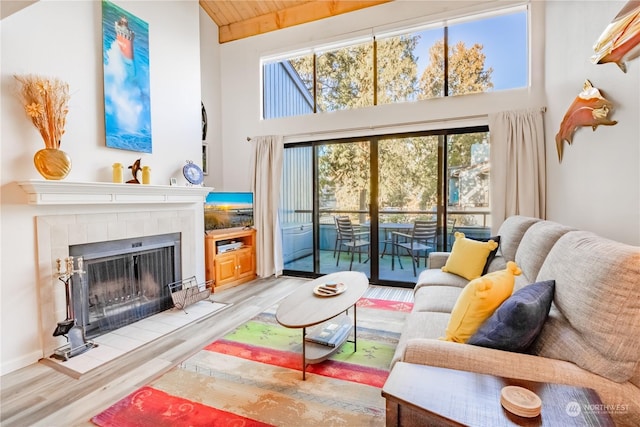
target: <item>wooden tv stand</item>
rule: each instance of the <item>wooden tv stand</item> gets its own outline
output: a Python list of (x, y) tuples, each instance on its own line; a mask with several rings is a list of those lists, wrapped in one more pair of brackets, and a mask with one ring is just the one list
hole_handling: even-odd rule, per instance
[[(241, 227), (218, 230), (213, 230), (206, 232), (205, 241), (205, 265), (206, 281), (214, 280), (214, 290), (220, 290), (238, 285), (256, 279), (256, 260), (255, 255), (256, 239), (256, 229), (246, 229)], [(225, 252), (220, 251), (220, 245), (231, 243), (242, 243), (242, 247)]]

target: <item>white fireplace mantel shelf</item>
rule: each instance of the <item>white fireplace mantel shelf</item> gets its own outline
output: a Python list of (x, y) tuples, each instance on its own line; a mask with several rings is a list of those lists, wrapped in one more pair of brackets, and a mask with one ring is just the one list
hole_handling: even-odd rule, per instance
[(99, 182), (74, 182), (46, 180), (26, 180), (17, 183), (28, 195), (28, 203), (36, 205), (57, 205), (132, 204), (197, 203), (204, 202), (206, 195), (214, 188), (196, 186), (190, 187), (155, 185), (129, 184), (119, 184)]

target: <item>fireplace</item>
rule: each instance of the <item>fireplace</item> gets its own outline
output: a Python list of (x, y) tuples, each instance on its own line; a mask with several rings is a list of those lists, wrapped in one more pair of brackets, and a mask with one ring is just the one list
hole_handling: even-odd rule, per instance
[(69, 248), (69, 255), (83, 258), (85, 274), (75, 275), (73, 279), (73, 312), (79, 326), (83, 327), (86, 338), (91, 339), (171, 308), (173, 304), (169, 290), (167, 285), (181, 279), (181, 233), (176, 233), (156, 235), (72, 245)]
[[(57, 277), (57, 259), (63, 260), (70, 256), (71, 246), (101, 242), (143, 238), (165, 234), (180, 233), (180, 247), (173, 250), (179, 257), (180, 270), (173, 271), (177, 279), (195, 276), (200, 281), (204, 280), (205, 272), (203, 203), (207, 194), (212, 191), (211, 187), (186, 186), (114, 184), (107, 182), (81, 182), (46, 180), (28, 180), (16, 183), (25, 192), (25, 198), (20, 202), (30, 204), (35, 220), (35, 265), (37, 281), (37, 300), (33, 304), (40, 312), (23, 313), (31, 319), (37, 319), (40, 349), (38, 356), (47, 360), (54, 351), (67, 343), (66, 337), (53, 335), (59, 322), (67, 318), (66, 288)], [(25, 341), (33, 342), (33, 337), (29, 333)], [(16, 289), (21, 293), (29, 290)]]

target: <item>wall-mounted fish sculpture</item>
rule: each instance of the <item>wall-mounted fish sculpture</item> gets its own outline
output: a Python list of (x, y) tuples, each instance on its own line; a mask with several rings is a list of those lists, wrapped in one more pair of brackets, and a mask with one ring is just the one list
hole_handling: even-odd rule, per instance
[(562, 121), (559, 132), (555, 136), (557, 150), (560, 162), (562, 161), (564, 141), (567, 141), (571, 146), (573, 135), (577, 128), (583, 126), (591, 126), (594, 132), (599, 125), (605, 125), (609, 126), (617, 124), (617, 121), (611, 120), (606, 117), (613, 108), (613, 104), (602, 96), (599, 90), (593, 86), (589, 80), (585, 80), (583, 90), (575, 99), (567, 111)]
[(594, 50), (596, 53), (591, 59), (593, 63), (600, 64), (612, 62), (618, 65), (621, 70), (626, 73), (626, 62), (631, 60), (640, 56), (640, 1), (628, 1), (611, 23), (606, 28), (594, 45)]

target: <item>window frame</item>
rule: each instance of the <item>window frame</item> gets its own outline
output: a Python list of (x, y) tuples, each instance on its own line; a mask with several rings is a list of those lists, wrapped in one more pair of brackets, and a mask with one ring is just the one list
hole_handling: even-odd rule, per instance
[[(306, 147), (310, 149), (312, 166), (304, 169), (313, 176), (305, 178), (304, 182), (311, 183), (312, 199), (312, 210), (299, 210), (296, 213), (311, 214), (313, 234), (313, 271), (291, 270), (285, 266), (284, 274), (302, 277), (318, 277), (328, 272), (320, 270), (320, 215), (329, 212), (326, 207), (322, 207), (318, 192), (318, 165), (317, 150), (320, 146), (336, 144), (347, 144), (367, 141), (370, 147), (369, 170), (370, 187), (369, 212), (372, 224), (371, 233), (371, 246), (377, 248), (380, 243), (378, 239), (378, 225), (380, 208), (378, 183), (380, 179), (379, 149), (379, 143), (384, 140), (432, 136), (438, 137), (437, 170), (437, 208), (436, 214), (441, 229), (438, 244), (438, 250), (448, 250), (450, 242), (445, 238), (444, 233), (449, 215), (459, 215), (459, 213), (450, 213), (453, 207), (449, 205), (449, 165), (448, 167), (450, 137), (478, 133), (486, 133), (486, 142), (489, 142), (489, 130), (488, 125), (478, 125), (450, 128), (443, 127), (435, 129), (406, 132), (392, 132), (356, 137), (316, 139), (302, 142), (288, 142), (284, 144), (284, 150)], [(371, 253), (369, 274), (372, 283), (395, 286), (409, 287), (415, 283), (380, 278), (380, 269), (378, 257)], [(348, 213), (338, 206), (336, 213)], [(348, 210), (350, 214), (363, 213), (363, 211)], [(282, 186), (288, 184), (284, 181), (287, 174), (284, 170)], [(402, 211), (409, 214), (414, 214), (418, 211)], [(289, 208), (281, 204), (278, 209)], [(490, 216), (490, 206), (487, 214)], [(299, 179), (295, 182), (304, 181)]]
[[(317, 69), (317, 55), (328, 51), (370, 42), (373, 47), (373, 64), (372, 77), (373, 81), (372, 96), (372, 106), (398, 104), (418, 101), (410, 100), (380, 104), (378, 102), (378, 70), (377, 61), (378, 57), (377, 40), (390, 37), (396, 37), (422, 31), (442, 28), (444, 32), (444, 95), (440, 97), (423, 99), (424, 100), (435, 99), (449, 96), (449, 89), (448, 56), (449, 52), (448, 39), (448, 30), (450, 26), (524, 12), (527, 24), (526, 31), (526, 85), (503, 89), (499, 91), (513, 91), (531, 87), (532, 81), (532, 63), (531, 59), (532, 41), (531, 11), (530, 4), (513, 5), (492, 10), (457, 16), (445, 19), (439, 19), (415, 24), (377, 30), (372, 28), (369, 35), (344, 38), (339, 38), (333, 41), (314, 46), (271, 55), (266, 55), (260, 58), (260, 120), (268, 120), (280, 118), (294, 117), (299, 114), (284, 115), (272, 117), (265, 117), (265, 109), (264, 68), (266, 64), (285, 61), (304, 55), (313, 55), (313, 89), (312, 93), (313, 109), (312, 115), (324, 112), (318, 108)], [(342, 108), (334, 111), (341, 111), (362, 108), (360, 107)], [(470, 93), (470, 94), (487, 93), (488, 91)], [(464, 93), (456, 96), (464, 96)]]

